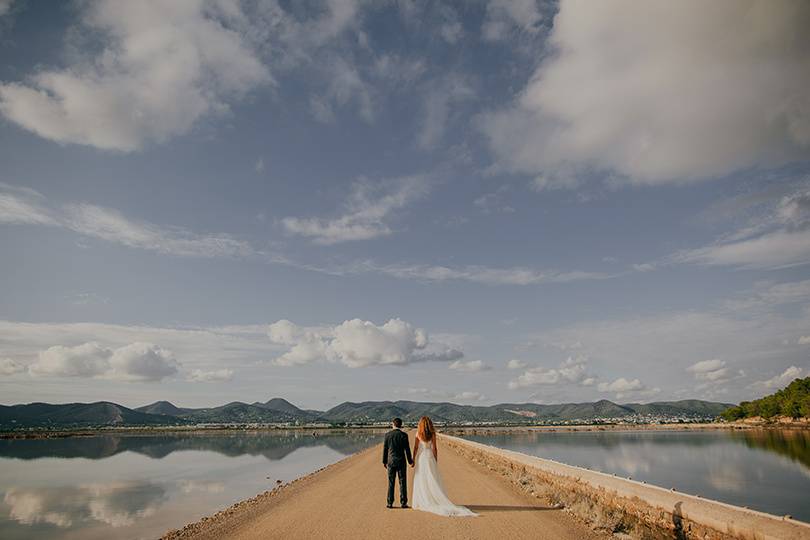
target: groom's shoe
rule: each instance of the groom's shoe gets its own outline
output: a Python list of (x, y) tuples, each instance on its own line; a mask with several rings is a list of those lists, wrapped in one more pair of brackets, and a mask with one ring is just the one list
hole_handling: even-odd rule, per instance
[(401, 507), (402, 509), (406, 509), (410, 508), (407, 503), (406, 504), (402, 504)]
[(389, 509), (392, 509), (393, 507), (393, 505), (391, 504), (387, 504), (387, 506), (385, 506)]

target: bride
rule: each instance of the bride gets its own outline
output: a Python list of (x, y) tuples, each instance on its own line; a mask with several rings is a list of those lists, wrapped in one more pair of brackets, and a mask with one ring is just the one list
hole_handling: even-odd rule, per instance
[(415, 470), (413, 480), (412, 505), (414, 509), (426, 511), (445, 516), (475, 516), (477, 515), (465, 507), (454, 505), (446, 495), (438, 468), (437, 456), (436, 432), (430, 417), (423, 416), (419, 422), (413, 452)]

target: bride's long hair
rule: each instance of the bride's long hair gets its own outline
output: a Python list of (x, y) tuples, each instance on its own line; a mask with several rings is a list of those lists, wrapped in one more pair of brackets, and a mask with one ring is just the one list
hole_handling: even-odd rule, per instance
[(427, 416), (423, 416), (419, 421), (417, 431), (418, 436), (421, 440), (426, 442), (432, 440), (436, 432), (433, 424), (431, 419)]

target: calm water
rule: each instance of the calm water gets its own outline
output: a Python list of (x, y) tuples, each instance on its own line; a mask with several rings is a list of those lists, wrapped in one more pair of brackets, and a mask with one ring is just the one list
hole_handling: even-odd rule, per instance
[(802, 521), (810, 522), (810, 431), (766, 430), (748, 431), (714, 430), (710, 431), (606, 432), (534, 432), (521, 434), (465, 435), (467, 439), (507, 449), (635, 479), (668, 488), (673, 486), (680, 491), (780, 515), (789, 514)]
[(102, 436), (82, 438), (30, 440), (0, 440), (0, 538), (7, 540), (27, 538), (103, 539), (116, 538), (152, 538), (275, 486), (276, 480), (289, 481), (379, 442), (383, 435), (367, 432), (327, 433), (315, 437), (310, 433), (285, 432), (281, 433), (243, 433), (202, 435)]

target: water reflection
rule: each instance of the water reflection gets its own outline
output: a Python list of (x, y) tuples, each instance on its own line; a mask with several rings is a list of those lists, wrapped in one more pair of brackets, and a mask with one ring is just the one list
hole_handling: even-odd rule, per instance
[(556, 432), (540, 431), (525, 433), (480, 434), (465, 436), (483, 443), (640, 480), (667, 488), (674, 487), (681, 491), (761, 510), (779, 515), (790, 514), (799, 519), (810, 522), (810, 505), (806, 501), (806, 493), (810, 493), (810, 432), (799, 430), (712, 430), (708, 431), (646, 431)]
[(5, 494), (4, 501), (10, 508), (10, 518), (24, 525), (40, 523), (48, 523), (61, 528), (71, 527), (74, 523), (93, 520), (107, 524), (115, 528), (132, 525), (136, 519), (153, 515), (166, 499), (165, 489), (158, 485), (150, 483), (126, 482), (97, 484), (76, 487), (46, 488), (11, 488)]
[(0, 456), (27, 460), (46, 457), (102, 459), (124, 452), (136, 452), (159, 460), (174, 452), (192, 450), (216, 452), (225, 456), (233, 457), (242, 455), (263, 456), (270, 460), (281, 460), (299, 448), (325, 446), (343, 455), (352, 454), (376, 442), (380, 435), (370, 432), (350, 434), (322, 432), (317, 434), (296, 432), (265, 433), (231, 432), (219, 434), (200, 433), (155, 435), (112, 435), (50, 439), (0, 439)]
[(274, 486), (277, 479), (288, 481), (377, 443), (382, 434), (370, 432), (317, 433), (285, 432), (231, 432), (195, 434), (189, 433), (154, 435), (110, 435), (64, 439), (0, 440), (0, 539), (41, 538), (151, 538)]

